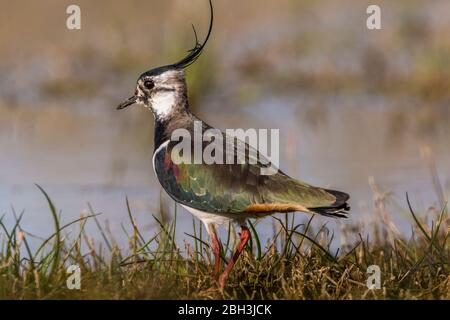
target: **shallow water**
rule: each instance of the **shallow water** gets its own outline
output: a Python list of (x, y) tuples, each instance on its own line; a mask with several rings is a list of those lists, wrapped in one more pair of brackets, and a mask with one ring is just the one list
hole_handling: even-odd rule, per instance
[[(384, 30), (373, 32), (365, 28), (365, 10), (369, 2), (354, 0), (341, 1), (284, 1), (262, 3), (256, 0), (247, 2), (229, 1), (217, 4), (217, 24), (207, 52), (188, 73), (190, 92), (195, 98), (195, 112), (208, 123), (220, 128), (280, 128), (281, 150), (280, 165), (285, 172), (312, 184), (350, 192), (352, 209), (349, 221), (330, 221), (329, 228), (337, 231), (340, 224), (364, 221), (370, 224), (374, 215), (373, 192), (367, 180), (372, 176), (382, 192), (392, 192), (392, 197), (402, 208), (406, 207), (404, 194), (408, 191), (419, 213), (433, 205), (440, 206), (430, 168), (434, 162), (442, 185), (447, 194), (450, 187), (449, 100), (448, 87), (450, 83), (448, 1), (382, 1)], [(162, 211), (173, 212), (174, 205), (161, 190), (151, 167), (153, 144), (153, 118), (148, 110), (137, 107), (115, 112), (115, 106), (132, 92), (137, 75), (152, 64), (167, 63), (168, 57), (179, 56), (192, 41), (190, 25), (195, 20), (200, 36), (205, 26), (202, 0), (194, 5), (170, 4), (166, 1), (136, 1), (80, 2), (87, 21), (81, 30), (74, 32), (66, 30), (61, 15), (66, 11), (63, 2), (47, 0), (44, 5), (29, 1), (2, 3), (0, 38), (3, 45), (0, 55), (0, 211), (8, 225), (13, 225), (12, 206), (18, 214), (24, 209), (23, 229), (44, 237), (52, 232), (51, 215), (43, 196), (33, 184), (38, 183), (47, 191), (61, 212), (62, 222), (68, 222), (87, 212), (87, 202), (108, 221), (112, 232), (124, 247), (127, 240), (121, 224), (131, 231), (124, 199), (128, 196), (138, 224), (146, 235), (153, 234), (155, 225), (152, 215)], [(409, 234), (411, 219), (406, 211), (391, 203), (388, 209), (401, 231)], [(192, 232), (192, 217), (179, 207), (178, 241), (188, 239), (183, 232)], [(258, 229), (264, 237), (272, 236), (273, 219), (267, 218), (259, 222)], [(100, 235), (91, 222), (86, 229), (96, 239)], [(428, 149), (432, 160), (421, 155)], [(297, 214), (299, 222), (307, 217)], [(175, 47), (174, 36), (181, 43)], [(327, 220), (318, 218), (318, 225)], [(21, 10), (25, 4), (30, 10)]]
[[(87, 201), (98, 212), (102, 213), (100, 220), (108, 220), (111, 230), (121, 244), (125, 245), (126, 236), (121, 227), (122, 222), (130, 231), (124, 197), (129, 197), (133, 212), (144, 233), (151, 234), (155, 225), (151, 214), (159, 215), (162, 200), (167, 212), (173, 212), (173, 204), (160, 188), (151, 167), (153, 118), (150, 112), (138, 107), (119, 112), (84, 112), (77, 109), (63, 111), (59, 108), (47, 108), (42, 112), (31, 108), (3, 108), (0, 123), (0, 149), (3, 164), (0, 168), (0, 213), (8, 213), (5, 217), (7, 223), (12, 223), (11, 206), (18, 212), (25, 210), (23, 228), (31, 233), (41, 235), (50, 234), (53, 226), (50, 213), (43, 196), (33, 184), (38, 183), (45, 188), (61, 212), (62, 222), (68, 222), (87, 212)], [(420, 140), (416, 131), (405, 125), (404, 132), (392, 134), (389, 130), (392, 120), (392, 101), (377, 101), (377, 97), (365, 96), (350, 100), (358, 106), (348, 105), (348, 99), (336, 96), (327, 99), (319, 98), (320, 106), (314, 106), (314, 97), (303, 94), (278, 97), (262, 97), (242, 108), (224, 107), (217, 103), (203, 102), (199, 112), (207, 122), (220, 128), (280, 128), (281, 168), (291, 175), (313, 184), (345, 191), (351, 194), (352, 212), (349, 221), (369, 220), (373, 213), (372, 204), (373, 193), (368, 183), (368, 177), (372, 176), (383, 191), (391, 191), (400, 204), (405, 205), (404, 193), (408, 191), (416, 206), (423, 209), (438, 202), (427, 164), (420, 152)], [(448, 187), (450, 151), (445, 147), (448, 134), (446, 126), (433, 134), (433, 139), (421, 139), (431, 149), (443, 184)], [(184, 232), (192, 231), (192, 217), (183, 208), (178, 208), (178, 240), (186, 239)], [(266, 218), (257, 225), (264, 239), (273, 233), (273, 219)], [(409, 221), (407, 215), (400, 216), (394, 211), (394, 218), (403, 232), (409, 232)], [(95, 236), (96, 232), (92, 222), (87, 230)], [(340, 222), (332, 221), (329, 226), (333, 231)], [(304, 219), (304, 215), (298, 213), (298, 221)], [(318, 223), (327, 221), (318, 218)], [(106, 111), (111, 107), (104, 105)]]

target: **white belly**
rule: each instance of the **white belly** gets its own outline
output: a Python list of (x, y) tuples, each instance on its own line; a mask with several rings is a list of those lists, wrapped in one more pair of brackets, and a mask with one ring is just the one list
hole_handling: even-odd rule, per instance
[(180, 205), (196, 217), (202, 221), (205, 225), (212, 224), (220, 225), (222, 224), (226, 224), (230, 222), (236, 222), (242, 220), (242, 218), (235, 214), (224, 214), (210, 213), (206, 212), (193, 208), (189, 207), (185, 205)]

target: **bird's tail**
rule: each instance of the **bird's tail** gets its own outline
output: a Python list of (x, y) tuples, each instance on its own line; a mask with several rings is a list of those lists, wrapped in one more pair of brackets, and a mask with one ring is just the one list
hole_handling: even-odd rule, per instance
[(343, 192), (332, 190), (325, 190), (325, 191), (333, 195), (337, 199), (333, 204), (329, 206), (321, 207), (307, 208), (312, 212), (325, 216), (337, 218), (347, 218), (348, 212), (350, 209), (350, 205), (346, 202), (350, 199), (349, 195)]

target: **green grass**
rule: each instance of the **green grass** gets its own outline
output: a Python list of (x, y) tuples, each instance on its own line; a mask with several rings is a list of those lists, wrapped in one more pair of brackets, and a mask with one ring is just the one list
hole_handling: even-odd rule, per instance
[[(275, 228), (273, 239), (266, 245), (262, 244), (256, 232), (255, 221), (251, 221), (252, 241), (238, 262), (225, 290), (220, 290), (211, 276), (212, 260), (207, 239), (202, 237), (201, 224), (193, 221), (193, 234), (185, 234), (194, 240), (180, 248), (176, 239), (177, 214), (169, 224), (159, 217), (153, 216), (160, 229), (146, 239), (133, 218), (132, 208), (127, 198), (126, 203), (130, 225), (123, 227), (129, 238), (129, 249), (120, 250), (110, 232), (103, 227), (92, 209), (90, 214), (63, 226), (57, 210), (45, 190), (38, 186), (48, 204), (54, 223), (54, 233), (40, 243), (36, 250), (32, 251), (29, 241), (32, 236), (21, 228), (23, 213), (17, 214), (13, 211), (16, 223), (8, 228), (0, 218), (0, 299), (254, 299), (450, 299), (450, 268), (449, 221), (446, 206), (437, 212), (433, 220), (427, 223), (418, 217), (407, 198), (407, 204), (413, 223), (413, 235), (408, 240), (395, 232), (395, 228), (381, 201), (376, 202), (378, 222), (373, 224), (372, 239), (362, 233), (359, 227), (346, 224), (341, 233), (347, 238), (357, 240), (345, 245), (336, 253), (330, 249), (333, 237), (325, 227), (313, 229), (313, 217), (304, 224), (295, 225), (291, 215), (287, 215), (282, 219), (274, 218)], [(81, 272), (81, 290), (69, 290), (66, 285), (67, 276), (66, 269), (71, 264), (79, 265)], [(378, 265), (381, 270), (381, 290), (369, 290), (366, 285), (367, 269), (371, 265)], [(95, 223), (102, 238), (101, 243), (94, 243), (84, 230), (87, 223)], [(223, 260), (228, 257), (236, 244), (230, 230), (224, 242)], [(69, 238), (68, 230), (77, 235)]]

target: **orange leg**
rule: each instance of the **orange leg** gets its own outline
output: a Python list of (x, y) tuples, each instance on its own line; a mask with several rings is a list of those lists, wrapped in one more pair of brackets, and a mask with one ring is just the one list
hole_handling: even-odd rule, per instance
[(241, 228), (240, 241), (236, 250), (224, 271), (220, 276), (219, 279), (219, 284), (221, 288), (224, 288), (229, 275), (239, 257), (241, 253), (244, 249), (251, 236), (250, 231), (246, 226), (241, 226)]
[(211, 248), (213, 252), (214, 258), (213, 276), (217, 279), (218, 275), (219, 275), (220, 261), (220, 256), (221, 246), (215, 230), (214, 226), (210, 225), (207, 229), (211, 239)]

